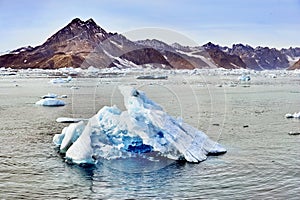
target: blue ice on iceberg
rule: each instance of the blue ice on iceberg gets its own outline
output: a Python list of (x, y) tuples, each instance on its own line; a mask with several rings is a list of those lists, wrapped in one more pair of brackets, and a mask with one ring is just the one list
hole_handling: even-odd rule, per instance
[(53, 142), (60, 148), (60, 152), (66, 154), (66, 159), (74, 163), (81, 164), (95, 164), (99, 160), (105, 159), (110, 160), (120, 158), (127, 158), (139, 155), (146, 155), (155, 152), (160, 156), (175, 160), (184, 160), (197, 163), (206, 159), (208, 154), (218, 154), (225, 153), (227, 150), (218, 143), (211, 140), (206, 134), (191, 126), (183, 122), (174, 118), (163, 111), (162, 107), (147, 97), (144, 92), (135, 89), (128, 86), (119, 87), (124, 97), (124, 102), (126, 110), (122, 111), (115, 106), (110, 107), (104, 106), (97, 114), (90, 118), (85, 125), (83, 121), (71, 124), (63, 129), (62, 133), (54, 135)]

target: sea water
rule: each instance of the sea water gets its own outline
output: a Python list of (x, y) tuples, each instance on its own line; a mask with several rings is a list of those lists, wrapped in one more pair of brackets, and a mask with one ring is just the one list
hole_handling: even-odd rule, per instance
[[(267, 79), (260, 77), (252, 77), (251, 83), (234, 87), (224, 84), (236, 80), (236, 77), (198, 76), (179, 76), (173, 75), (167, 80), (137, 80), (133, 77), (101, 78), (76, 78), (65, 84), (51, 84), (49, 78), (17, 77), (0, 77), (0, 199), (124, 199), (128, 198), (141, 199), (243, 199), (298, 199), (300, 192), (300, 137), (287, 135), (291, 131), (300, 131), (300, 120), (284, 118), (285, 113), (300, 112), (300, 77), (280, 77), (276, 79)], [(59, 117), (87, 118), (93, 116), (102, 106), (115, 104), (123, 110), (123, 98), (116, 88), (122, 84), (127, 84), (144, 91), (150, 99), (160, 104), (170, 115), (181, 118), (189, 124), (203, 131), (212, 139), (224, 145), (228, 152), (223, 155), (210, 157), (205, 161), (198, 164), (162, 160), (157, 162), (134, 159), (101, 161), (94, 167), (81, 167), (66, 163), (52, 143), (53, 135), (59, 133), (65, 125), (54, 121)], [(40, 97), (48, 93), (68, 96), (64, 101), (68, 104), (62, 107), (52, 108), (35, 105)], [(220, 83), (224, 87), (215, 87)]]

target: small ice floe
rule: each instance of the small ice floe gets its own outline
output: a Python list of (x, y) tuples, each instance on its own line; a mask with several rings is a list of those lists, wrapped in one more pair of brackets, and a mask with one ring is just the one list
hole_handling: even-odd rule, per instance
[(231, 83), (227, 86), (232, 87), (237, 87), (237, 84), (235, 83)]
[(56, 94), (52, 93), (48, 93), (48, 94), (41, 97), (42, 99), (51, 98), (56, 98), (59, 96)]
[(65, 102), (61, 100), (59, 100), (55, 98), (44, 98), (46, 99), (42, 99), (35, 103), (37, 105), (46, 106), (53, 107), (64, 106), (65, 104)]
[(80, 88), (76, 86), (73, 86), (69, 89), (76, 90)]
[(181, 119), (177, 119), (167, 114), (162, 107), (147, 97), (144, 92), (128, 87), (124, 86), (119, 88), (124, 97), (125, 111), (121, 110), (115, 106), (110, 107), (105, 106), (95, 115), (86, 122), (82, 121), (76, 123), (72, 123), (63, 129), (61, 134), (56, 134), (53, 139), (54, 144), (58, 146), (61, 153), (65, 153), (65, 158), (72, 163), (81, 164), (95, 164), (103, 159), (110, 160), (121, 158), (129, 158), (137, 156), (141, 156), (146, 157), (156, 152), (159, 156), (174, 160), (183, 160), (196, 163), (203, 161), (210, 155), (218, 155), (226, 152), (226, 149), (220, 144), (212, 140), (203, 132), (187, 124)]
[(291, 135), (300, 135), (300, 132), (294, 132), (292, 131), (287, 134)]
[(89, 119), (77, 118), (72, 118), (64, 117), (60, 117), (56, 119), (56, 122), (61, 123), (76, 123), (82, 121), (86, 121)]
[(251, 79), (250, 75), (242, 74), (244, 75), (241, 75), (238, 79), (239, 81), (246, 82), (250, 81)]
[(251, 86), (249, 85), (241, 85), (241, 87), (247, 88)]
[(159, 79), (164, 80), (168, 79), (168, 76), (164, 75), (140, 75), (142, 76), (137, 76), (136, 79), (144, 79), (148, 80), (146, 79), (153, 80)]
[(271, 78), (277, 78), (277, 75), (275, 74), (269, 74), (268, 77)]
[(67, 98), (69, 96), (65, 95), (61, 95), (60, 98)]
[(299, 118), (300, 120), (300, 112), (292, 114), (289, 113), (284, 116), (287, 118)]
[(72, 79), (72, 77), (70, 76), (67, 78), (58, 78), (50, 80), (50, 83), (55, 84), (61, 84), (70, 82)]

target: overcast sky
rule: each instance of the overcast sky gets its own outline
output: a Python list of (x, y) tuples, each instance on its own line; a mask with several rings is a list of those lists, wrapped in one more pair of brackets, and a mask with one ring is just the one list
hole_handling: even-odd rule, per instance
[(229, 46), (235, 43), (239, 43), (248, 44), (254, 47), (259, 46), (267, 46), (279, 48), (285, 47), (296, 46), (300, 47), (300, 0), (184, 0), (153, 0), (149, 1), (137, 0), (43, 0), (0, 0), (0, 51), (12, 50), (22, 46), (30, 45), (35, 46), (41, 44), (49, 37), (70, 22), (73, 18), (78, 17), (84, 20), (92, 18), (96, 21), (96, 23), (109, 32), (116, 32), (124, 34), (131, 39), (141, 39), (144, 37), (156, 37), (169, 43), (177, 42), (189, 45), (202, 45), (210, 41), (217, 44)]

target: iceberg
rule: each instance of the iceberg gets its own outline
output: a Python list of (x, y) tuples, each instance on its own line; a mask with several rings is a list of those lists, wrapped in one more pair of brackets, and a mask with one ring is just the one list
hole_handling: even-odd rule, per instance
[(44, 98), (46, 99), (42, 99), (38, 101), (35, 103), (36, 105), (47, 106), (53, 107), (64, 106), (65, 104), (65, 102), (61, 100), (59, 100), (55, 98)]
[(197, 163), (205, 160), (208, 155), (225, 153), (226, 149), (218, 143), (212, 140), (204, 133), (178, 119), (176, 119), (163, 111), (162, 107), (147, 97), (144, 92), (140, 91), (128, 86), (120, 86), (119, 88), (124, 97), (125, 111), (121, 111), (118, 107), (114, 106), (109, 107), (105, 106), (95, 115), (88, 120), (86, 124), (82, 121), (77, 123), (73, 123), (63, 129), (61, 134), (56, 134), (53, 139), (54, 144), (58, 146), (61, 153), (64, 153), (67, 160), (77, 164), (95, 164), (101, 160), (111, 160), (121, 158), (127, 158), (139, 156), (147, 157), (148, 153), (152, 155), (155, 153), (159, 156), (175, 160), (184, 160), (190, 162)]

